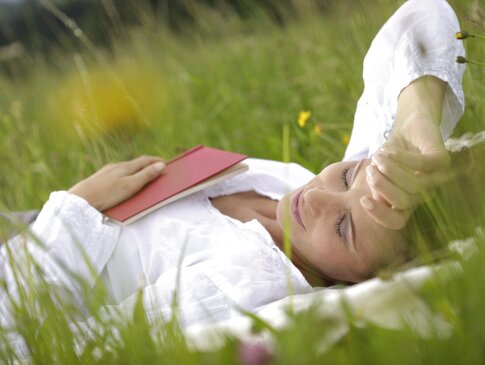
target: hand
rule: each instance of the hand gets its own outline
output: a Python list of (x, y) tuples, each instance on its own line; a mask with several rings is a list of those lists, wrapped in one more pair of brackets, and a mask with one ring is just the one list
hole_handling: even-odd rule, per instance
[(71, 188), (69, 192), (85, 199), (93, 207), (102, 212), (114, 206), (132, 196), (148, 183), (160, 175), (165, 166), (163, 161), (160, 157), (144, 156), (128, 161), (106, 165), (94, 174), (78, 183)]
[[(371, 190), (373, 202), (369, 197), (364, 197), (361, 202), (366, 211), (375, 221), (388, 228), (395, 229), (400, 229), (404, 227), (414, 208), (433, 195), (434, 187), (446, 181), (451, 175), (445, 159), (441, 162), (443, 167), (434, 171), (426, 170), (427, 156), (417, 154), (410, 165), (407, 161), (408, 155), (402, 152), (385, 152), (379, 151), (372, 158), (372, 163), (367, 168), (367, 181)], [(437, 164), (431, 163), (431, 166), (441, 166)], [(420, 164), (421, 170), (417, 170), (418, 164)]]
[(440, 80), (433, 77), (424, 77), (416, 81), (403, 90), (399, 98), (398, 113), (393, 133), (391, 137), (372, 158), (372, 164), (367, 169), (367, 178), (372, 194), (373, 201), (368, 197), (362, 199), (362, 205), (370, 216), (377, 222), (391, 229), (400, 229), (404, 227), (413, 209), (431, 195), (434, 187), (448, 179), (451, 159), (443, 143), (439, 126), (441, 119), (441, 106), (446, 84)]

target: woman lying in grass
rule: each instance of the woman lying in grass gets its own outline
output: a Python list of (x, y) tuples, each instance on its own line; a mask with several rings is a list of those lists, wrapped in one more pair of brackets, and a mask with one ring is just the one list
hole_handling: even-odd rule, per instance
[[(156, 157), (146, 157), (107, 166), (67, 191), (52, 193), (32, 227), (32, 233), (44, 244), (40, 246), (20, 236), (2, 247), (0, 270), (11, 296), (19, 288), (13, 267), (24, 267), (26, 250), (38, 262), (51, 286), (70, 290), (80, 308), (85, 308), (82, 291), (74, 278), (80, 278), (92, 287), (100, 280), (107, 290), (109, 303), (130, 310), (140, 289), (148, 317), (170, 318), (172, 298), (177, 287), (179, 318), (183, 326), (220, 321), (238, 315), (240, 308), (251, 311), (293, 293), (309, 293), (316, 287), (338, 282), (353, 283), (370, 278), (379, 268), (406, 260), (405, 224), (414, 208), (422, 202), (422, 193), (429, 191), (449, 174), (450, 158), (442, 143), (451, 133), (463, 111), (464, 99), (461, 84), (463, 66), (455, 63), (456, 56), (464, 54), (462, 44), (453, 38), (459, 27), (455, 14), (445, 0), (409, 0), (393, 15), (376, 36), (364, 61), (365, 90), (358, 103), (351, 140), (343, 161), (328, 166), (316, 176), (298, 165), (250, 159), (248, 172), (166, 206), (123, 228), (105, 219), (101, 213), (135, 193), (164, 170), (162, 160)], [(7, 296), (2, 294), (0, 314), (4, 325), (9, 323)], [(291, 242), (292, 254), (289, 258), (282, 252), (285, 234)], [(285, 230), (286, 216), (289, 222), (289, 229)]]

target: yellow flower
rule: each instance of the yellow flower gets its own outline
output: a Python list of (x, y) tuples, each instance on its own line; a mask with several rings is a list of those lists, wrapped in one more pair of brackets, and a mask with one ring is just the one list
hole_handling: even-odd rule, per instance
[(350, 140), (350, 136), (347, 134), (345, 134), (341, 136), (341, 140), (343, 144), (348, 145), (348, 144)]
[(300, 128), (304, 128), (309, 119), (311, 115), (311, 112), (309, 111), (300, 111), (298, 118), (298, 124)]
[(456, 39), (461, 40), (468, 38), (470, 36), (468, 32), (464, 31), (458, 31), (460, 32), (456, 32), (455, 35)]
[(485, 38), (485, 36), (481, 34), (473, 34), (469, 33), (466, 31), (460, 31), (455, 33), (455, 38), (459, 40), (463, 40), (469, 38), (473, 38), (475, 37), (484, 40)]
[(148, 120), (156, 120), (156, 115), (164, 104), (165, 94), (163, 89), (164, 81), (158, 70), (131, 61), (123, 58), (115, 61), (111, 64), (109, 69), (94, 66), (86, 68), (83, 74), (77, 70), (66, 77), (51, 97), (53, 108), (58, 114), (63, 116), (63, 125), (74, 126), (75, 131), (81, 130), (86, 136), (97, 136), (110, 135), (114, 133), (130, 133), (142, 130), (148, 126)]
[(323, 131), (323, 130), (320, 124), (315, 124), (314, 129), (313, 127), (313, 132), (317, 135), (321, 135)]

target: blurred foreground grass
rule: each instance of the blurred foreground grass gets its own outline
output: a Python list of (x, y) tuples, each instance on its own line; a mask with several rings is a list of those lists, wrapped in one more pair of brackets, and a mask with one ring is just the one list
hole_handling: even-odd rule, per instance
[[(52, 190), (65, 189), (109, 161), (126, 159), (142, 154), (155, 154), (168, 158), (187, 148), (200, 143), (244, 153), (254, 157), (282, 159), (282, 126), (290, 125), (291, 159), (317, 172), (322, 167), (341, 158), (350, 133), (355, 105), (362, 89), (361, 64), (367, 48), (378, 29), (401, 1), (336, 1), (327, 14), (316, 12), (313, 1), (295, 1), (296, 14), (288, 14), (284, 27), (275, 23), (262, 11), (244, 20), (228, 10), (217, 11), (193, 5), (196, 24), (177, 34), (172, 33), (149, 14), (140, 9), (143, 27), (120, 30), (113, 35), (110, 51), (91, 47), (82, 42), (66, 45), (66, 49), (54, 49), (47, 55), (35, 52), (4, 66), (5, 73), (0, 75), (0, 209), (7, 210), (40, 208)], [(464, 270), (446, 283), (432, 283), (423, 292), (423, 299), (453, 325), (454, 331), (446, 337), (421, 338), (408, 329), (392, 331), (370, 326), (363, 328), (354, 326), (346, 337), (328, 352), (320, 353), (318, 347), (332, 323), (308, 314), (300, 315), (289, 328), (276, 334), (275, 361), (282, 364), (307, 363), (347, 364), (352, 363), (484, 363), (485, 320), (481, 314), (485, 298), (485, 259), (481, 252), (464, 264)], [(43, 325), (35, 321), (23, 328), (40, 363), (154, 363), (234, 363), (236, 343), (230, 340), (222, 351), (215, 353), (189, 352), (175, 334), (153, 340), (141, 316), (120, 333), (121, 341), (114, 343), (104, 337), (96, 337), (80, 355), (69, 349), (72, 339), (62, 317), (54, 319), (55, 307), (46, 305), (44, 309), (53, 319)], [(485, 68), (470, 66), (465, 73), (466, 112), (455, 134), (483, 130), (485, 114)], [(476, 1), (453, 1), (464, 29), (483, 31), (485, 24), (476, 22)], [(469, 58), (485, 61), (485, 43), (470, 39), (466, 43)], [(302, 130), (296, 125), (300, 111), (311, 111), (311, 124)], [(454, 224), (445, 216), (441, 224)], [(0, 353), (0, 359), (7, 360), (7, 353)]]

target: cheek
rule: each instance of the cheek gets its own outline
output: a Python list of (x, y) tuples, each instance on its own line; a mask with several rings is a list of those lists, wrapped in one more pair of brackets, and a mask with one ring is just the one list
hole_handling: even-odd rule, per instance
[(313, 230), (311, 237), (308, 238), (308, 244), (309, 252), (307, 252), (311, 260), (324, 266), (328, 266), (332, 262), (339, 256), (338, 248), (336, 245), (335, 239), (332, 237), (332, 233), (322, 224), (320, 224), (319, 227)]
[(312, 238), (310, 243), (312, 250), (313, 255), (317, 261), (324, 263), (325, 266), (333, 266), (332, 264), (341, 261), (341, 253), (333, 239), (329, 238), (328, 235), (326, 237), (321, 235), (316, 238)]
[(309, 250), (305, 253), (309, 261), (314, 265), (323, 273), (335, 279), (342, 280), (350, 280), (354, 278), (354, 270), (358, 265), (356, 258), (351, 255), (349, 251), (330, 228), (323, 229), (323, 227), (310, 238)]

